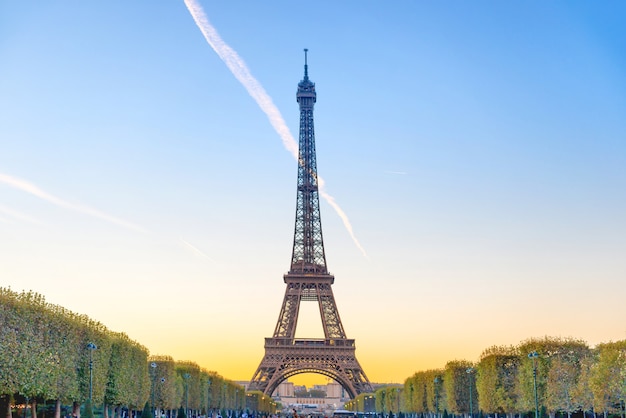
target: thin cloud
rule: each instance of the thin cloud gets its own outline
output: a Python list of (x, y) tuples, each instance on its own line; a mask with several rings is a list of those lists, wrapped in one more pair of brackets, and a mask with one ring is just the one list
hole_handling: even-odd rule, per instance
[[(30, 223), (41, 225), (44, 224), (38, 220), (33, 218), (28, 215), (22, 213), (2, 205), (0, 205), (0, 212), (11, 217), (11, 218)], [(4, 217), (5, 222), (9, 223), (10, 221)]]
[(90, 216), (121, 226), (125, 228), (145, 233), (144, 229), (130, 222), (125, 221), (89, 207), (68, 202), (58, 197), (44, 191), (34, 184), (26, 180), (11, 176), (6, 174), (0, 173), (0, 182), (17, 189), (35, 196), (56, 206)]
[(383, 172), (387, 174), (400, 175), (406, 175), (409, 173), (402, 171), (391, 171), (387, 170)]
[[(198, 27), (208, 43), (228, 68), (234, 76), (244, 87), (260, 108), (267, 116), (272, 126), (281, 138), (284, 146), (298, 161), (298, 145), (289, 130), (280, 112), (262, 86), (251, 74), (243, 59), (228, 45), (222, 39), (218, 32), (210, 23), (201, 6), (194, 0), (184, 0), (186, 6)], [(330, 204), (342, 220), (346, 229), (359, 250), (367, 257), (366, 253), (354, 234), (350, 221), (345, 213), (328, 193), (323, 190), (323, 180), (318, 177), (320, 195)]]
[(215, 261), (205, 253), (187, 241), (181, 238), (179, 238), (180, 242), (184, 245), (185, 248), (189, 250), (195, 255), (201, 258), (206, 259), (212, 262), (213, 263), (215, 263)]

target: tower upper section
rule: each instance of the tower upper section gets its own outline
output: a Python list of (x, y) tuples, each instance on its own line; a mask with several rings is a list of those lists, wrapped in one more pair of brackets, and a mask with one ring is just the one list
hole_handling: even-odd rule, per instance
[(316, 101), (315, 83), (311, 82), (308, 76), (307, 49), (304, 49), (305, 55), (304, 76), (303, 80), (299, 82), (298, 86), (297, 97), (297, 102), (299, 103), (301, 112), (302, 112), (303, 107), (313, 109), (313, 106)]
[(316, 99), (315, 84), (308, 79), (307, 48), (305, 51), (304, 79), (299, 82), (296, 97), (299, 104), (300, 112), (298, 174), (296, 216), (294, 238), (291, 265), (288, 275), (328, 275), (327, 271), (322, 232), (320, 211), (314, 128), (313, 110)]

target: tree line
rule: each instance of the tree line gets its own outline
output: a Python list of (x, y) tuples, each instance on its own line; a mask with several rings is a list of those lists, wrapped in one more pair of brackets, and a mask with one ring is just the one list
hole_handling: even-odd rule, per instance
[[(125, 334), (108, 330), (104, 325), (85, 316), (46, 302), (43, 296), (33, 292), (16, 292), (0, 286), (0, 417), (11, 418), (13, 405), (27, 405), (31, 410), (31, 417), (37, 417), (38, 407), (41, 417), (46, 405), (53, 408), (55, 418), (60, 418), (63, 410), (76, 417), (80, 418), (82, 404), (85, 418), (91, 418), (93, 405), (101, 405), (104, 418), (115, 418), (141, 410), (148, 405), (168, 412), (183, 407), (194, 414), (205, 413), (212, 410), (232, 411), (245, 409), (246, 395), (244, 388), (212, 371), (203, 370), (194, 362), (174, 361), (170, 356), (150, 356), (147, 348), (132, 340)], [(262, 399), (255, 404), (262, 408), (271, 407)]]
[(435, 416), (448, 415), (500, 414), (508, 417), (521, 416), (525, 414), (554, 417), (559, 414), (569, 417), (574, 413), (610, 415), (625, 416), (626, 380), (626, 340), (603, 343), (591, 348), (582, 340), (567, 338), (545, 337), (525, 340), (516, 346), (495, 346), (485, 349), (477, 362), (458, 360), (448, 362), (443, 369), (435, 369), (418, 372), (406, 379), (403, 385), (383, 387), (371, 394), (361, 394), (345, 406), (351, 410), (361, 412), (376, 412), (386, 414), (404, 413)]
[[(241, 386), (192, 362), (176, 361), (168, 356), (150, 356), (147, 349), (124, 334), (108, 330), (104, 325), (85, 316), (46, 302), (43, 296), (33, 292), (18, 293), (0, 286), (0, 417), (12, 418), (12, 405), (28, 405), (34, 418), (40, 405), (53, 406), (55, 418), (61, 418), (62, 408), (69, 408), (72, 415), (80, 418), (82, 404), (89, 405), (83, 412), (91, 417), (91, 404), (102, 405), (103, 418), (117, 418), (149, 406), (164, 411), (173, 411), (180, 408), (197, 415), (213, 411), (240, 411), (247, 409), (273, 414), (278, 406), (271, 398), (259, 392), (248, 392)], [(493, 346), (484, 351), (477, 362), (458, 360), (448, 362), (444, 368), (417, 372), (400, 385), (380, 388), (373, 393), (361, 394), (346, 405), (348, 409), (361, 412), (402, 413), (438, 416), (442, 413), (458, 415), (481, 413), (514, 416), (536, 412), (553, 417), (558, 413), (570, 415), (577, 412), (626, 415), (624, 400), (626, 396), (626, 340), (604, 343), (591, 348), (583, 340), (547, 337), (527, 340), (515, 346)]]

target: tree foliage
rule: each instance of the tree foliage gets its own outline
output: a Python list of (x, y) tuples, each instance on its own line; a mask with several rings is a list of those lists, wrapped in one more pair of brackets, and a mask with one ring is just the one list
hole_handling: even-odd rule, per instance
[(446, 393), (449, 410), (457, 414), (464, 414), (470, 412), (470, 405), (473, 411), (478, 410), (478, 395), (476, 389), (476, 375), (473, 363), (463, 360), (455, 360), (447, 363), (445, 367), (443, 380)]
[(148, 396), (150, 389), (147, 379), (147, 363), (148, 353), (146, 349), (130, 339), (124, 333), (111, 333), (112, 341), (107, 380), (104, 400), (106, 404), (117, 407), (124, 406), (139, 407)]
[(444, 370), (433, 369), (416, 373), (412, 376), (405, 380), (403, 391), (403, 401), (402, 399), (403, 410), (420, 414), (425, 413), (431, 413), (446, 409), (446, 393), (443, 387), (443, 378)]
[[(626, 340), (600, 344), (592, 350), (584, 341), (572, 338), (545, 337), (525, 340), (516, 346), (493, 346), (486, 349), (475, 366), (467, 360), (456, 360), (447, 363), (444, 370), (433, 370), (417, 372), (405, 380), (401, 404), (406, 406), (406, 411), (420, 415), (432, 414), (437, 409), (433, 407), (433, 399), (437, 399), (433, 377), (439, 378), (442, 386), (439, 402), (439, 411), (466, 415), (469, 411), (470, 389), (473, 399), (473, 412), (484, 414), (505, 414), (509, 416), (533, 413), (535, 408), (535, 378), (539, 410), (544, 410), (552, 417), (561, 414), (571, 415), (579, 411), (603, 411), (605, 415), (619, 413), (622, 400), (626, 398)], [(381, 408), (389, 394), (382, 389), (375, 392), (377, 411), (384, 412)], [(531, 352), (537, 352), (536, 357), (528, 357)]]
[(478, 395), (479, 402), (478, 403), (480, 410), (505, 414), (513, 414), (516, 410), (517, 395), (515, 391), (516, 382), (519, 365), (519, 358), (518, 351), (513, 346), (492, 346), (483, 352), (477, 365), (477, 371), (476, 388)]
[(615, 410), (615, 405), (618, 404), (626, 398), (626, 340), (622, 340), (617, 342), (611, 342), (598, 345), (596, 349), (596, 361), (591, 367), (589, 379), (589, 385), (593, 396), (593, 400), (595, 409), (607, 413)]
[[(190, 407), (199, 411), (213, 408), (242, 409), (245, 405), (245, 392), (243, 388), (213, 372), (205, 371), (192, 362), (176, 362), (169, 356), (149, 356), (148, 349), (122, 333), (112, 332), (100, 323), (59, 306), (47, 303), (42, 295), (31, 292), (18, 293), (6, 288), (0, 288), (0, 388), (1, 405), (9, 405), (12, 397), (43, 402), (48, 400), (73, 406), (78, 414), (80, 405), (88, 399), (91, 391), (94, 404), (104, 404), (106, 412), (108, 407), (138, 409), (154, 400), (155, 406), (164, 409), (173, 409), (183, 405), (184, 388), (189, 395)], [(184, 383), (183, 375), (190, 375)]]
[[(276, 404), (271, 398), (259, 393), (246, 393), (243, 387), (190, 361), (175, 361), (169, 356), (150, 356), (147, 349), (124, 334), (110, 331), (101, 323), (58, 306), (47, 303), (41, 295), (31, 292), (19, 293), (0, 287), (0, 407), (5, 408), (15, 400), (23, 404), (29, 399), (34, 412), (37, 404), (74, 404), (75, 410), (90, 397), (90, 385), (94, 403), (112, 407), (136, 409), (146, 406), (172, 410), (187, 405), (197, 415), (217, 410), (241, 410), (254, 406), (255, 410), (269, 413), (276, 409)], [(619, 406), (626, 397), (626, 340), (600, 344), (592, 349), (583, 341), (570, 338), (543, 337), (526, 340), (514, 347), (490, 347), (485, 350), (476, 364), (465, 360), (449, 361), (443, 370), (430, 370), (418, 372), (406, 379), (402, 387), (392, 386), (380, 388), (373, 394), (367, 394), (368, 401), (379, 412), (430, 414), (447, 411), (457, 414), (468, 414), (471, 396), (473, 412), (512, 414), (534, 411), (535, 383), (539, 405), (553, 417), (558, 413), (572, 414), (577, 411), (601, 411), (607, 414), (619, 412)], [(356, 408), (365, 409), (366, 396), (357, 397)], [(527, 356), (532, 352), (538, 352), (534, 359)], [(9, 409), (4, 417), (11, 418)]]

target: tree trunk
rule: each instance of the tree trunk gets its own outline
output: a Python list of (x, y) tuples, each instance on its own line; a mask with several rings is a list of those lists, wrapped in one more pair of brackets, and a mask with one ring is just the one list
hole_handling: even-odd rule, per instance
[(12, 418), (11, 404), (13, 403), (13, 399), (12, 395), (8, 395), (0, 397), (0, 413), (4, 412), (5, 414), (5, 418)]
[(60, 399), (57, 399), (55, 402), (55, 409), (54, 418), (61, 418), (61, 403)]
[(31, 410), (31, 417), (36, 418), (37, 416), (37, 403), (35, 399), (34, 398), (30, 406)]
[(80, 409), (81, 405), (76, 401), (73, 402), (72, 412), (73, 416), (77, 418), (80, 418), (81, 414), (80, 413)]

